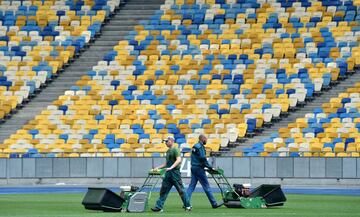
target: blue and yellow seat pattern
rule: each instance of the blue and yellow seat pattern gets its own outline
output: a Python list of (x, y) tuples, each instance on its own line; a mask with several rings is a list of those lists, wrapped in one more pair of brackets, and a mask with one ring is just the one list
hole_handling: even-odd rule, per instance
[(167, 150), (161, 140), (170, 135), (175, 137), (177, 145), (185, 152), (197, 141), (197, 137), (201, 132), (209, 137), (208, 148), (217, 151), (228, 144), (253, 133), (258, 129), (287, 112), (293, 107), (304, 104), (306, 100), (354, 70), (355, 65), (360, 63), (359, 42), (359, 1), (293, 1), (219, 0), (177, 1), (167, 0), (149, 20), (140, 21), (124, 40), (120, 41), (109, 53), (68, 91), (45, 110), (2, 144), (2, 152), (31, 156), (46, 152), (50, 156), (68, 156), (72, 157), (85, 156), (128, 156), (159, 155)]
[(105, 20), (114, 11), (117, 1), (113, 0), (109, 1), (105, 0), (93, 1), (50, 1), (0, 1), (0, 120), (5, 118), (20, 105), (26, 101), (39, 90), (46, 81), (59, 74), (60, 69), (78, 54), (100, 30), (102, 24)]

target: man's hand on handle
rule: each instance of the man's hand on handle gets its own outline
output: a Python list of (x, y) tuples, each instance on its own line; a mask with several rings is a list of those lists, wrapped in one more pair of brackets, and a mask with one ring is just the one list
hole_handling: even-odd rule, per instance
[(215, 170), (217, 169), (212, 167), (208, 167), (204, 169), (206, 170), (205, 171), (209, 172), (210, 173), (217, 171)]

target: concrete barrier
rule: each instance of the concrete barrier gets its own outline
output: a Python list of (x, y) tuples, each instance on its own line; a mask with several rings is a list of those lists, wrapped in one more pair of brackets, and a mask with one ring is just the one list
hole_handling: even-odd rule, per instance
[[(145, 178), (150, 169), (164, 162), (164, 158), (128, 158), (124, 157), (118, 158), (36, 158), (0, 159), (0, 184), (12, 183), (12, 180), (20, 183), (35, 182), (42, 182), (47, 179), (49, 183), (60, 180), (72, 183), (81, 180), (86, 183), (86, 180), (102, 180), (139, 179)], [(344, 183), (352, 185), (360, 184), (360, 158), (308, 158), (304, 157), (300, 158), (284, 157), (219, 157), (208, 159), (216, 167), (223, 168), (227, 177), (231, 179), (244, 180), (261, 180), (275, 183), (279, 180), (289, 182), (302, 179), (302, 183), (312, 182), (317, 183), (320, 179), (326, 182), (339, 182), (340, 179)], [(190, 177), (190, 159), (184, 158), (181, 165), (181, 171), (184, 178)]]

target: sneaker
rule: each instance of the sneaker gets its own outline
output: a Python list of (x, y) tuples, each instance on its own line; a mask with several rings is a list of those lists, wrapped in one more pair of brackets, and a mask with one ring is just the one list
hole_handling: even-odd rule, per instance
[(154, 212), (162, 212), (163, 210), (157, 207), (154, 207), (150, 209)]
[(192, 211), (192, 207), (190, 206), (191, 207), (186, 207), (185, 210), (187, 212), (191, 212)]
[(217, 204), (212, 206), (212, 208), (216, 209), (217, 208), (221, 207), (223, 204), (223, 202), (219, 203), (217, 203)]

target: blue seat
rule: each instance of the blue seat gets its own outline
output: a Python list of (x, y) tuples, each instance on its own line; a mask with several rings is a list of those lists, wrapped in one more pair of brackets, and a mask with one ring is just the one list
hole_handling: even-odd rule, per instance
[(247, 128), (247, 132), (252, 133), (253, 133), (256, 128), (256, 119), (248, 119), (247, 122), (248, 127)]
[(110, 106), (113, 106), (118, 105), (118, 100), (110, 100), (109, 103)]
[(98, 114), (100, 115), (97, 115), (95, 116), (95, 120), (100, 121), (100, 120), (104, 120), (104, 115)]
[(158, 130), (166, 128), (165, 127), (165, 125), (163, 124), (155, 124), (154, 127), (154, 129)]
[(66, 142), (68, 140), (69, 136), (68, 134), (60, 134), (59, 137), (59, 139), (62, 139)]
[(115, 140), (115, 143), (120, 145), (125, 143), (125, 139), (121, 138), (119, 138)]
[(32, 135), (33, 139), (35, 136), (36, 135), (39, 133), (39, 130), (36, 129), (32, 129), (27, 132), (31, 135)]
[(290, 157), (300, 157), (300, 154), (297, 152), (291, 152), (290, 155)]
[(63, 111), (64, 116), (65, 115), (68, 109), (68, 106), (66, 105), (61, 105), (61, 107), (60, 105), (58, 109), (62, 111)]
[(256, 157), (260, 155), (256, 152), (249, 152), (244, 154), (246, 155), (244, 156), (249, 157)]
[(107, 148), (111, 150), (116, 148), (120, 148), (120, 144), (116, 143), (103, 143), (106, 144)]

